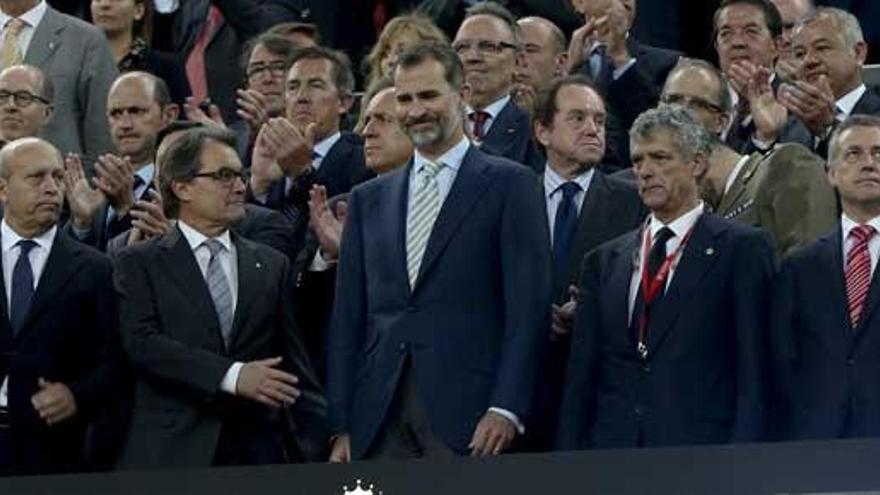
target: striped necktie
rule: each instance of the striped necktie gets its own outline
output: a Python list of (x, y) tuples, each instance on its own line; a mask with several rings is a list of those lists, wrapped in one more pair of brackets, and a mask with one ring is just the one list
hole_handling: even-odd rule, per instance
[(847, 254), (845, 278), (849, 312), (852, 328), (856, 328), (859, 323), (865, 300), (869, 290), (871, 278), (871, 262), (868, 244), (877, 231), (870, 225), (858, 225), (850, 231), (849, 236), (853, 242)]
[(410, 285), (414, 287), (418, 276), (422, 260), (430, 234), (441, 207), (439, 188), (436, 178), (444, 164), (425, 161), (417, 173), (417, 185), (412, 197), (408, 224), (406, 245), (407, 251), (407, 267)]
[(208, 239), (202, 243), (209, 249), (211, 255), (205, 275), (207, 285), (214, 304), (221, 330), (221, 334), (225, 345), (228, 347), (233, 321), (233, 303), (231, 291), (228, 278), (222, 268), (219, 255), (225, 248), (217, 239)]

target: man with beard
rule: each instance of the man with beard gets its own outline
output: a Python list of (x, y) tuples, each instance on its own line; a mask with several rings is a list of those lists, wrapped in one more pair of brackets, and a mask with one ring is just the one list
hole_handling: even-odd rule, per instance
[(824, 167), (820, 158), (801, 145), (793, 143), (778, 145), (767, 156), (757, 152), (747, 155), (739, 154), (721, 141), (720, 136), (730, 118), (731, 104), (725, 80), (718, 70), (706, 62), (692, 59), (683, 59), (670, 75), (663, 90), (662, 102), (685, 106), (706, 127), (710, 150), (705, 174), (699, 177), (700, 195), (719, 216), (765, 229), (772, 235), (778, 260), (795, 248), (811, 242), (832, 228), (837, 214), (836, 198), (824, 172)]
[(466, 126), (475, 143), (485, 147), (484, 151), (524, 164), (539, 172), (543, 169), (543, 158), (533, 142), (527, 112), (518, 106), (512, 97), (514, 73), (522, 47), (521, 33), (515, 19), (507, 9), (495, 2), (483, 2), (468, 9), (465, 19), (455, 36), (452, 46), (464, 65), (466, 81), (471, 90), (467, 99)]
[(398, 119), (416, 147), (409, 165), (354, 188), (349, 201), (346, 232), (341, 245), (336, 296), (329, 333), (328, 383), (333, 441), (331, 461), (347, 461), (353, 459), (447, 458), (457, 455), (496, 455), (509, 450), (517, 434), (529, 429), (540, 346), (549, 330), (550, 288), (549, 237), (536, 175), (526, 168), (482, 152), (465, 138), (461, 108), (467, 91), (461, 62), (454, 52), (440, 45), (416, 45), (401, 56), (394, 74)]

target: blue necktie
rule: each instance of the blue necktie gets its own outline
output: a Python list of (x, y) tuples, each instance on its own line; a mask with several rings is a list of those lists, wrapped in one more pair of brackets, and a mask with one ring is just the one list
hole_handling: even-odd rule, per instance
[(568, 260), (578, 221), (578, 209), (574, 198), (576, 194), (582, 190), (578, 183), (570, 181), (559, 186), (563, 195), (556, 212), (553, 236), (553, 249), (554, 269), (557, 276), (563, 277), (567, 266)]
[(19, 257), (13, 269), (11, 294), (10, 321), (13, 331), (14, 336), (21, 330), (33, 298), (34, 292), (34, 280), (33, 271), (29, 259), (29, 252), (38, 244), (32, 240), (20, 240), (17, 244), (20, 249)]

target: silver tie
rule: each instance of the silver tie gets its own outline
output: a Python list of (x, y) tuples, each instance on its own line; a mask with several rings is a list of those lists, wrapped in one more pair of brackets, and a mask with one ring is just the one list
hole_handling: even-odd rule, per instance
[(228, 346), (233, 322), (233, 303), (231, 291), (228, 278), (222, 268), (219, 256), (221, 251), (226, 248), (216, 239), (208, 239), (203, 243), (209, 250), (211, 255), (206, 272), (206, 281), (213, 301), (220, 325), (222, 337), (224, 341), (224, 344)]
[(436, 177), (439, 172), (443, 167), (443, 163), (436, 163), (425, 161), (421, 168), (417, 172), (417, 186), (412, 197), (411, 214), (408, 222), (406, 243), (407, 253), (407, 267), (410, 286), (414, 287), (429, 237), (441, 206), (439, 188)]

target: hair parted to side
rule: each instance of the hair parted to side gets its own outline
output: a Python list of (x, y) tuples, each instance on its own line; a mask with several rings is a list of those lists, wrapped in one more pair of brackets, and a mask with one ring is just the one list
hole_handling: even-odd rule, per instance
[(872, 115), (858, 114), (848, 116), (842, 123), (840, 123), (836, 128), (829, 141), (828, 154), (828, 167), (831, 168), (839, 164), (841, 157), (841, 139), (843, 134), (847, 131), (853, 128), (860, 127), (875, 128), (880, 130), (880, 118)]
[(711, 153), (711, 147), (712, 139), (705, 127), (683, 106), (662, 104), (641, 114), (635, 121), (630, 131), (630, 140), (650, 139), (659, 132), (668, 131), (672, 137), (674, 145), (679, 154), (684, 161), (692, 161), (698, 153), (707, 156)]

